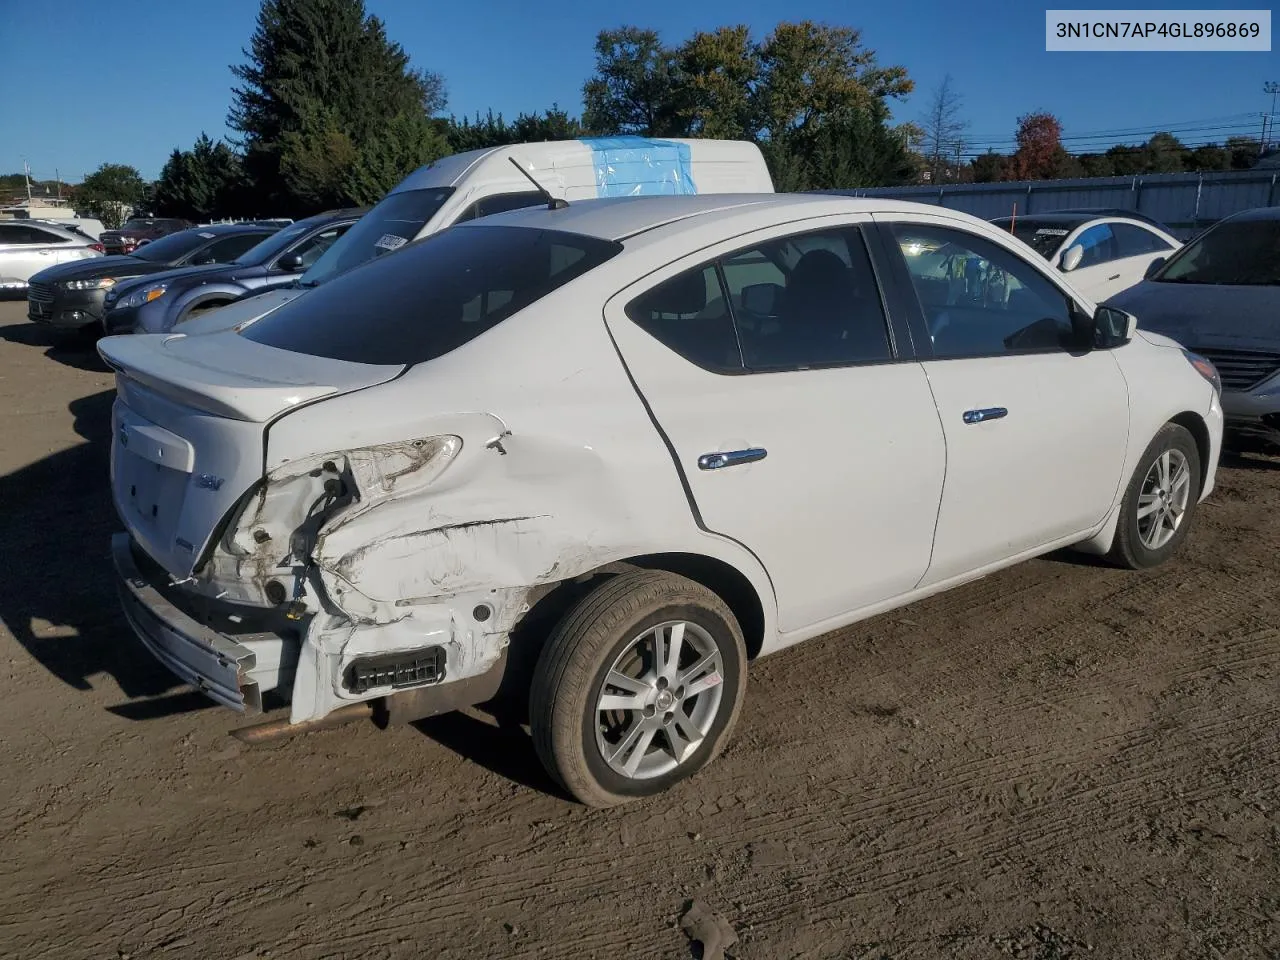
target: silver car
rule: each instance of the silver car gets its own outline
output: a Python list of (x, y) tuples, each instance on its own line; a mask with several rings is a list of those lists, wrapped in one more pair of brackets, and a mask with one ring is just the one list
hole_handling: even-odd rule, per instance
[(25, 291), (30, 277), (37, 272), (54, 265), (103, 255), (100, 246), (90, 237), (74, 229), (43, 222), (9, 220), (0, 222), (0, 291)]

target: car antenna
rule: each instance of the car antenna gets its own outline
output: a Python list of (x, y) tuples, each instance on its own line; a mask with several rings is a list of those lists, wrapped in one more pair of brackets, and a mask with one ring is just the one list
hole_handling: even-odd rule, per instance
[(567, 201), (561, 198), (553, 197), (545, 187), (541, 184), (513, 157), (508, 157), (509, 161), (528, 179), (547, 200), (547, 209), (553, 210), (567, 208), (569, 205)]

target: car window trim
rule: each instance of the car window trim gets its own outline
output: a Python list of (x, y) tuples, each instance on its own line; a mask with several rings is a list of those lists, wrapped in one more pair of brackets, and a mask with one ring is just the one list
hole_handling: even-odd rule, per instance
[[(1015, 359), (1023, 357), (1043, 355), (1063, 355), (1076, 357), (1099, 351), (1112, 351), (1125, 344), (1094, 345), (1085, 350), (1068, 350), (1060, 347), (1018, 351), (1014, 353), (1005, 351), (957, 356), (938, 356), (934, 351), (926, 320), (903, 256), (897, 249), (897, 241), (893, 234), (894, 224), (913, 224), (959, 232), (996, 245), (1012, 256), (1019, 256), (1016, 252), (995, 240), (967, 228), (963, 222), (944, 217), (917, 216), (900, 214), (873, 214), (873, 218), (885, 241), (889, 242), (889, 257), (898, 265), (895, 271), (897, 283), (906, 283), (908, 296), (903, 305), (916, 345), (916, 359), (920, 362), (941, 362), (983, 359)], [(1030, 259), (1023, 259), (1027, 266), (1060, 293), (1069, 308), (1084, 309), (1082, 305), (1054, 274), (1042, 269)]]
[[(886, 296), (885, 287), (878, 273), (876, 258), (867, 234), (874, 223), (869, 219), (848, 219), (849, 214), (830, 214), (751, 230), (731, 238), (724, 238), (688, 254), (675, 263), (697, 260), (664, 276), (662, 280), (639, 287), (649, 278), (674, 266), (671, 262), (649, 272), (609, 299), (604, 309), (622, 297), (621, 311), (624, 317), (648, 335), (654, 336), (631, 317), (630, 309), (633, 304), (663, 284), (688, 272), (714, 267), (729, 314), (743, 366), (732, 368), (711, 368), (690, 359), (654, 337), (657, 342), (688, 364), (709, 373), (721, 376), (761, 375), (875, 366), (913, 362), (917, 359), (911, 349), (899, 354), (893, 321)], [(890, 354), (888, 358), (784, 366), (746, 367), (732, 302), (723, 273), (723, 261), (756, 245), (782, 241), (811, 234), (854, 230), (862, 236), (873, 277), (879, 296)], [(778, 234), (773, 232), (777, 228), (811, 223), (820, 225)], [(726, 246), (734, 243), (732, 248), (705, 258), (705, 251)], [(824, 220), (835, 220), (829, 224), (820, 224)], [(911, 342), (909, 332), (906, 343)]]

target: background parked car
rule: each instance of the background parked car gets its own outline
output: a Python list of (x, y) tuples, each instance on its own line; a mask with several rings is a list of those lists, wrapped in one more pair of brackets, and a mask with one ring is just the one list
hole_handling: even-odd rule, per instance
[(991, 221), (999, 227), (1011, 231), (1064, 273), (1070, 273), (1070, 284), (1098, 303), (1141, 281), (1153, 263), (1168, 257), (1181, 243), (1154, 220), (1122, 211), (1081, 210), (1000, 218)]
[(116, 230), (105, 230), (100, 236), (100, 240), (103, 244), (108, 255), (129, 254), (145, 243), (176, 232), (192, 228), (194, 224), (187, 220), (174, 218), (153, 218), (135, 217), (126, 221)]
[(116, 284), (105, 294), (103, 327), (108, 334), (163, 332), (205, 311), (218, 308), (242, 296), (295, 282), (361, 215), (364, 209), (348, 209), (322, 214), (284, 227), (228, 264), (185, 267)]
[(25, 292), (32, 276), (53, 265), (102, 257), (102, 246), (84, 233), (45, 221), (25, 220), (0, 220), (0, 291)]
[(708, 139), (664, 139), (624, 136), (514, 144), (470, 151), (445, 157), (414, 171), (377, 204), (299, 279), (298, 285), (270, 291), (193, 322), (200, 333), (250, 323), (304, 292), (364, 263), (402, 248), (411, 242), (454, 225), (512, 210), (561, 202), (607, 197), (773, 192), (773, 184), (760, 149), (752, 142)]
[(81, 328), (102, 323), (105, 293), (123, 280), (147, 274), (157, 273), (177, 266), (226, 263), (237, 258), (262, 240), (276, 232), (274, 228), (234, 224), (198, 228), (168, 235), (144, 245), (128, 255), (97, 257), (90, 262), (65, 263), (43, 270), (31, 277), (28, 290), (28, 316), (30, 320), (70, 328)]
[(1280, 445), (1280, 208), (1271, 207), (1242, 212), (1220, 221), (1185, 246), (1148, 279), (1110, 299), (1107, 303), (1137, 315), (1140, 327), (1169, 336), (1212, 361), (1221, 375), (1229, 441), (1236, 447), (1260, 446), (1273, 449)]

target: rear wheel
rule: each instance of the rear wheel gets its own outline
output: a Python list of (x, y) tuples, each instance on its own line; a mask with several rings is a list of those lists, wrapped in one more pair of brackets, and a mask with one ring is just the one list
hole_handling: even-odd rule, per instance
[(602, 807), (661, 792), (698, 771), (716, 756), (727, 741), (739, 712), (746, 684), (746, 652), (740, 626), (720, 597), (694, 581), (670, 573), (642, 570), (613, 576), (581, 600), (556, 627), (535, 669), (530, 698), (530, 720), (535, 746), (546, 770), (583, 804)]
[(1134, 569), (1151, 568), (1167, 561), (1186, 537), (1199, 499), (1201, 470), (1199, 450), (1191, 433), (1179, 424), (1169, 423), (1162, 428), (1145, 451), (1131, 479), (1122, 502), (1116, 534), (1110, 557), (1116, 563)]

